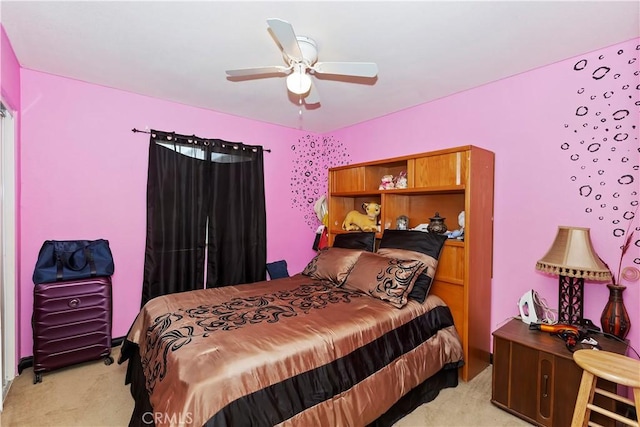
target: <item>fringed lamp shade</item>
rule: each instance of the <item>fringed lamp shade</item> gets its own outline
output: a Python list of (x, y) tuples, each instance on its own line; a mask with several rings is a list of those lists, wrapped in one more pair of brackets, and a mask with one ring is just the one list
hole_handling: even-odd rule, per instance
[(536, 268), (549, 274), (600, 281), (610, 281), (612, 277), (611, 273), (594, 251), (590, 237), (590, 229), (586, 228), (559, 226), (555, 240), (545, 256), (537, 262)]
[(559, 276), (559, 304), (558, 319), (559, 323), (577, 324), (582, 320), (583, 304), (583, 291), (584, 279), (598, 281), (610, 281), (612, 276), (610, 271), (597, 255), (593, 247), (590, 237), (590, 228), (559, 226), (557, 235), (552, 245), (544, 257), (537, 262), (536, 269), (551, 274)]

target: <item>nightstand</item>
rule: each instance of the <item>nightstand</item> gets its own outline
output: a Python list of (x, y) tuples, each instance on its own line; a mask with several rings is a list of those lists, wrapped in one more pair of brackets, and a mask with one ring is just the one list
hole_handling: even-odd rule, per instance
[[(570, 426), (582, 374), (582, 369), (576, 365), (563, 340), (546, 332), (530, 330), (528, 325), (518, 319), (512, 319), (493, 333), (493, 358), (492, 403), (501, 408), (535, 425), (551, 427), (565, 427)], [(626, 354), (628, 344), (598, 335), (593, 336), (604, 350), (621, 354)], [(600, 381), (598, 386), (606, 390), (615, 391), (616, 384)], [(598, 419), (595, 413), (591, 419), (604, 425), (611, 421), (603, 417)], [(600, 405), (608, 405), (610, 410), (615, 411), (614, 402), (603, 401)]]

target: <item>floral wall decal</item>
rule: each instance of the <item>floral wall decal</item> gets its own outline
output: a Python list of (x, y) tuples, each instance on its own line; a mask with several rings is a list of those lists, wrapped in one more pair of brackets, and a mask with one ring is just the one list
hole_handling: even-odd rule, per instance
[[(610, 229), (612, 237), (619, 239), (621, 248), (633, 234), (630, 244), (636, 248), (636, 255), (640, 246), (640, 228), (637, 224), (638, 204), (640, 141), (639, 143), (640, 83), (639, 58), (640, 44), (633, 49), (613, 49), (584, 57), (573, 64), (576, 86), (576, 102), (564, 125), (568, 136), (559, 148), (571, 163), (570, 178), (576, 185), (576, 196), (584, 199), (584, 213), (596, 216), (603, 226)], [(631, 262), (640, 267), (640, 258), (636, 256)]]
[(312, 135), (307, 135), (298, 140), (298, 144), (291, 145), (291, 149), (294, 153), (290, 185), (292, 207), (297, 209), (303, 213), (305, 222), (314, 232), (321, 223), (318, 219), (314, 210), (314, 204), (321, 196), (327, 193), (328, 185), (328, 167), (343, 165), (350, 163), (350, 157), (345, 146), (341, 142), (337, 141), (332, 137)]

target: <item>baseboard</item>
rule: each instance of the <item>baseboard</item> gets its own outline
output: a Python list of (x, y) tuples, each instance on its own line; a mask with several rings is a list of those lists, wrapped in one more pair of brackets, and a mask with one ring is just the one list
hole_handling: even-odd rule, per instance
[[(28, 356), (20, 359), (18, 365), (18, 375), (20, 375), (24, 369), (28, 368), (33, 367), (33, 356)], [(126, 337), (115, 337), (117, 338), (112, 338), (112, 348), (120, 345), (124, 342), (125, 338)]]
[(18, 365), (18, 374), (20, 375), (24, 369), (28, 368), (33, 366), (33, 356), (29, 356), (20, 359)]

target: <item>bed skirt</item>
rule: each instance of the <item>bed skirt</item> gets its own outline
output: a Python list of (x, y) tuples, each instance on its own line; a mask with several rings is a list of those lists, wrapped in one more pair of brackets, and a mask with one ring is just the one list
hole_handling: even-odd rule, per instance
[[(389, 427), (422, 404), (429, 402), (436, 398), (442, 389), (456, 387), (458, 383), (458, 368), (447, 366), (442, 369), (406, 394), (385, 413), (369, 425), (369, 427)], [(130, 384), (130, 391), (135, 403), (134, 409), (128, 427), (144, 427), (153, 426), (153, 411), (145, 385), (144, 373), (137, 345), (125, 339), (123, 343), (123, 353), (128, 356), (128, 363), (125, 384)]]

